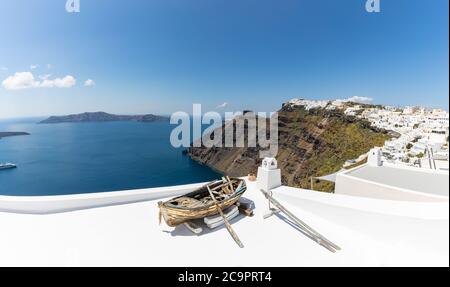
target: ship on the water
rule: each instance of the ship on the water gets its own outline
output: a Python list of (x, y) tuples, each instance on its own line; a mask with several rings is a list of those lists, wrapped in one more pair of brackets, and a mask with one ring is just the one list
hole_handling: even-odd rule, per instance
[(9, 163), (0, 163), (0, 170), (9, 169), (16, 168), (17, 166), (15, 164)]

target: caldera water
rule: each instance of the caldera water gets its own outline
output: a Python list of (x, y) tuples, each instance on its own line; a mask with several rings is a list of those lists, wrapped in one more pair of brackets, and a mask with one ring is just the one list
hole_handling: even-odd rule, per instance
[(0, 121), (0, 131), (17, 131), (30, 133), (30, 135), (0, 138), (0, 162), (10, 162), (17, 165), (16, 169), (0, 171), (0, 195), (14, 195), (19, 196), (32, 195), (56, 195), (101, 192), (165, 186), (211, 181), (221, 175), (205, 166), (201, 165), (182, 154), (182, 148), (173, 148), (170, 142), (170, 134), (174, 126), (166, 122), (143, 123), (139, 122), (122, 122), (38, 124), (40, 119), (7, 120)]

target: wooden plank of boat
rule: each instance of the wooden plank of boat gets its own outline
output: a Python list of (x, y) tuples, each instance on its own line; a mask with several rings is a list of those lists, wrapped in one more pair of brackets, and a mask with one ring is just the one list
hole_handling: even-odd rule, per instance
[(222, 210), (218, 204), (218, 203), (210, 189), (208, 185), (207, 188), (214, 203), (216, 207), (218, 212), (219, 212), (223, 219), (228, 231), (234, 240), (238, 245), (241, 248), (245, 247), (244, 246), (237, 235), (232, 228), (230, 224), (224, 215), (222, 211)]
[(233, 183), (232, 182), (228, 183), (229, 182), (226, 182), (219, 185), (215, 186), (214, 187), (214, 183), (210, 184), (207, 185), (209, 185), (211, 190), (214, 191), (221, 190), (223, 188), (227, 186), (231, 186), (229, 185)]
[(184, 223), (184, 226), (189, 229), (189, 230), (195, 234), (201, 234), (203, 232), (203, 228), (200, 226), (191, 221), (188, 221)]
[(247, 198), (243, 197), (241, 197), (238, 202), (238, 205), (245, 205), (249, 207), (247, 208), (253, 209), (255, 208), (255, 204), (254, 201), (251, 200)]
[(255, 207), (254, 202), (246, 198), (241, 197), (237, 203), (238, 208), (240, 213), (246, 216), (251, 217), (254, 215), (253, 210)]
[(239, 212), (245, 216), (250, 217), (252, 217), (254, 214), (252, 209), (244, 208), (239, 208)]
[(249, 208), (248, 205), (244, 204), (240, 204), (238, 207), (239, 212), (244, 215), (248, 217), (252, 217), (254, 215), (253, 210), (254, 209)]
[(241, 190), (243, 188), (244, 182), (245, 181), (241, 181), (238, 185), (236, 189), (237, 192)]
[(232, 193), (234, 193), (234, 191), (231, 180), (229, 177), (230, 176), (226, 176), (227, 181), (228, 181), (231, 192)]
[[(223, 218), (219, 215), (221, 214), (218, 214), (214, 215), (208, 216), (203, 219), (204, 222), (208, 227), (213, 228), (222, 224), (223, 224)], [(236, 205), (232, 205), (232, 206), (222, 211), (227, 219), (230, 220), (232, 219), (239, 214), (239, 211)]]

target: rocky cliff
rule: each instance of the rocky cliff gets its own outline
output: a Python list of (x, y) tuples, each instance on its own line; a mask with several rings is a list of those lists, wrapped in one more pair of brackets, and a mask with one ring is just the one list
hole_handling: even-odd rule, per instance
[[(388, 132), (371, 127), (370, 122), (351, 116), (346, 116), (342, 110), (336, 109), (316, 108), (308, 110), (304, 107), (285, 104), (278, 113), (279, 141), (279, 147), (277, 157), (278, 165), (281, 169), (283, 184), (296, 187), (310, 188), (310, 176), (321, 176), (338, 171), (342, 167), (346, 160), (353, 159), (366, 152), (375, 146), (382, 146), (389, 137)], [(193, 159), (230, 176), (243, 176), (249, 173), (255, 173), (261, 162), (258, 147), (224, 148), (214, 147), (210, 148), (202, 147), (192, 147), (187, 150), (187, 154)], [(330, 191), (334, 186), (330, 183), (317, 181), (314, 185), (315, 189)]]
[(116, 115), (103, 112), (84, 112), (86, 113), (68, 115), (64, 116), (52, 116), (40, 122), (41, 124), (71, 122), (97, 122), (120, 121), (130, 121), (147, 122), (164, 121), (168, 121), (170, 118), (163, 116), (159, 116), (151, 114), (141, 115)]

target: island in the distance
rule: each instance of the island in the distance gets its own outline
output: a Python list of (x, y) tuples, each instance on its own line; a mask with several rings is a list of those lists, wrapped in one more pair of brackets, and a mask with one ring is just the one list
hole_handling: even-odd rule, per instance
[(4, 137), (18, 136), (25, 135), (30, 135), (29, 133), (25, 132), (0, 132), (0, 139)]
[(149, 122), (155, 122), (168, 121), (169, 117), (150, 114), (140, 115), (117, 115), (111, 114), (104, 112), (86, 112), (79, 114), (74, 114), (62, 116), (52, 116), (38, 123), (42, 124), (65, 123), (94, 122), (99, 122), (122, 121), (126, 121)]

